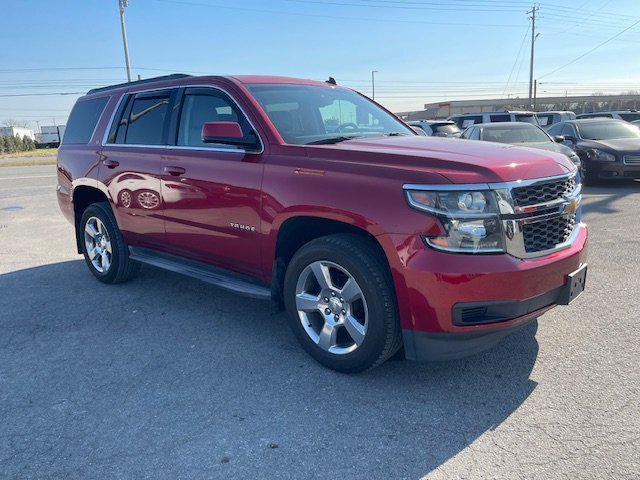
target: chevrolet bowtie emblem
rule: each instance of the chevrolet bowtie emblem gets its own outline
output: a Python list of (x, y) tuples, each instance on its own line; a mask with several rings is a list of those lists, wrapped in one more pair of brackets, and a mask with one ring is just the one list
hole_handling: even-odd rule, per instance
[(576, 213), (578, 208), (578, 200), (576, 199), (572, 199), (571, 201), (565, 204), (564, 205), (562, 213), (565, 215), (571, 215)]

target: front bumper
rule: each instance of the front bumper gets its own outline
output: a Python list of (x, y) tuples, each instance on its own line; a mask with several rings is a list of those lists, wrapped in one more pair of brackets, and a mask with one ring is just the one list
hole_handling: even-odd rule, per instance
[[(558, 303), (559, 290), (566, 284), (568, 275), (578, 269), (586, 260), (587, 229), (581, 225), (574, 241), (569, 247), (540, 258), (519, 259), (506, 254), (494, 255), (467, 255), (443, 253), (425, 247), (418, 235), (390, 235), (382, 241), (384, 248), (394, 248), (393, 260), (388, 254), (396, 290), (407, 359), (430, 360), (455, 358), (489, 348), (515, 329), (531, 321)], [(502, 304), (504, 317), (468, 326), (456, 321), (456, 306), (491, 303)], [(509, 305), (513, 306), (512, 316), (508, 312)]]
[(597, 179), (602, 179), (618, 180), (631, 179), (640, 179), (640, 164), (627, 164), (623, 162), (617, 161), (615, 162), (591, 162), (588, 167)]

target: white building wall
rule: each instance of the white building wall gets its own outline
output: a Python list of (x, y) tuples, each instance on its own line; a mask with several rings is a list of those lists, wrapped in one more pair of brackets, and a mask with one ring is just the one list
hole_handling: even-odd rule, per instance
[(26, 136), (35, 141), (35, 135), (33, 130), (27, 128), (19, 127), (0, 127), (0, 136), (18, 136), (22, 138)]

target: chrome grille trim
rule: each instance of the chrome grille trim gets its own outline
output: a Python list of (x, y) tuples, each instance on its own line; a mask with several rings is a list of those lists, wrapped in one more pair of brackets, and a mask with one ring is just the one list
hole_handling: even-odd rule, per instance
[(623, 163), (626, 165), (640, 165), (640, 154), (635, 154), (637, 155), (625, 155), (623, 158)]
[[(522, 182), (512, 182), (505, 185), (493, 184), (498, 198), (507, 253), (517, 258), (534, 258), (544, 256), (571, 246), (579, 234), (581, 194), (582, 185), (577, 180), (577, 169), (568, 174)], [(547, 228), (554, 229), (554, 222), (563, 217), (571, 224), (571, 231), (559, 238), (559, 242), (552, 247), (539, 249), (531, 248), (532, 241), (528, 236), (533, 231), (525, 225), (541, 222), (548, 222)], [(528, 205), (519, 205), (513, 194), (515, 190), (524, 187), (542, 187), (556, 183), (560, 183), (574, 187), (570, 192), (563, 188), (558, 189), (559, 194), (558, 198), (536, 203), (525, 202)]]

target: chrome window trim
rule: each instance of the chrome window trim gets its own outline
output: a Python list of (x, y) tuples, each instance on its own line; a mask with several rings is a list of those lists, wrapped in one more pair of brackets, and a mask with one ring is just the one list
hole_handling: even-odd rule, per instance
[[(488, 216), (498, 216), (501, 222), (505, 244), (505, 249), (495, 253), (506, 253), (516, 258), (523, 259), (539, 258), (570, 247), (575, 241), (584, 225), (581, 221), (580, 207), (582, 198), (581, 192), (582, 188), (581, 183), (577, 183), (575, 189), (566, 195), (553, 201), (522, 207), (516, 206), (511, 193), (514, 188), (533, 186), (576, 177), (578, 170), (574, 168), (571, 172), (554, 176), (506, 182), (497, 182), (470, 184), (445, 184), (441, 185), (407, 184), (402, 186), (410, 206), (434, 215), (441, 215), (440, 212), (417, 206), (412, 200), (408, 191), (469, 191), (490, 190), (495, 192), (499, 214), (484, 214)], [(525, 251), (523, 226), (528, 224), (568, 215), (564, 213), (565, 208), (575, 202), (576, 207), (575, 216), (575, 225), (573, 231), (567, 240), (551, 249), (530, 253)], [(455, 253), (475, 253), (467, 250), (452, 249), (446, 250), (438, 247), (439, 250)], [(535, 213), (547, 211), (557, 206), (557, 211), (539, 214)], [(491, 254), (491, 252), (479, 252), (478, 254)], [(477, 218), (485, 218), (481, 213)]]
[[(262, 154), (265, 150), (264, 143), (260, 134), (250, 119), (246, 112), (231, 93), (222, 87), (217, 86), (210, 84), (199, 84), (190, 84), (152, 88), (148, 89), (123, 92), (114, 109), (100, 144), (103, 147), (115, 147), (119, 148), (126, 147), (149, 148), (158, 148), (215, 152), (239, 153), (248, 154)], [(106, 143), (116, 114), (125, 96), (157, 91), (172, 90), (183, 88), (193, 88), (191, 87), (211, 88), (224, 93), (232, 100), (239, 110), (245, 117), (248, 123), (254, 131), (260, 143), (260, 151), (250, 151), (240, 148), (227, 148), (198, 146), (183, 146), (164, 144), (155, 145), (135, 144), (126, 144)]]
[(127, 93), (123, 93), (120, 97), (116, 103), (112, 112), (101, 141), (100, 142), (100, 147), (105, 145), (113, 123), (115, 116), (119, 109), (121, 104)]

